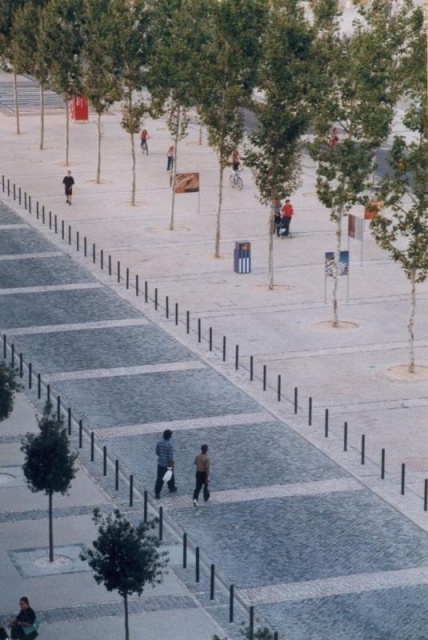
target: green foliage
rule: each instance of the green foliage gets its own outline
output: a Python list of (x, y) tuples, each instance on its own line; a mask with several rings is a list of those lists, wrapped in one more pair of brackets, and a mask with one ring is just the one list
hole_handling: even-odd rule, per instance
[(39, 434), (27, 433), (22, 441), (21, 450), (25, 456), (23, 470), (28, 486), (32, 492), (44, 491), (48, 495), (55, 493), (67, 494), (77, 471), (75, 464), (77, 453), (71, 452), (69, 441), (64, 424), (63, 417), (59, 420), (52, 410), (52, 403), (46, 402), (42, 417), (38, 418)]
[[(274, 640), (275, 636), (274, 632), (267, 627), (259, 627), (254, 631), (253, 636), (254, 640)], [(251, 636), (251, 631), (250, 627), (244, 627), (246, 628), (240, 631), (244, 638), (250, 640)]]
[(0, 364), (0, 421), (5, 420), (12, 413), (16, 391), (17, 392), (21, 391), (23, 387), (18, 380), (18, 371), (13, 367), (9, 366), (6, 362), (2, 361)]
[(158, 552), (160, 542), (156, 536), (147, 534), (155, 527), (158, 520), (154, 519), (147, 523), (142, 522), (136, 527), (117, 509), (113, 515), (102, 515), (99, 509), (95, 509), (93, 519), (98, 528), (98, 537), (93, 543), (93, 549), (87, 549), (83, 555), (95, 573), (94, 578), (98, 584), (103, 583), (108, 591), (117, 591), (123, 597), (136, 593), (140, 596), (146, 584), (154, 586), (162, 581), (162, 570), (167, 564), (167, 552)]

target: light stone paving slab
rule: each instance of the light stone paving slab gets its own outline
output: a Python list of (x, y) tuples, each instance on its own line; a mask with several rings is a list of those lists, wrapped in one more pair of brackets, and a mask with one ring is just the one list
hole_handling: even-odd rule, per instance
[(82, 290), (102, 288), (103, 284), (94, 282), (90, 282), (86, 283), (80, 283), (60, 285), (50, 285), (29, 287), (25, 287), (5, 289), (0, 289), (0, 296), (22, 294), (26, 294), (43, 293), (57, 291), (65, 291)]
[(237, 424), (254, 424), (272, 422), (272, 416), (267, 413), (243, 413), (206, 417), (189, 420), (176, 420), (165, 422), (157, 422), (111, 427), (102, 431), (102, 438), (111, 438), (127, 436), (141, 435), (161, 432), (167, 428), (176, 431), (194, 430), (217, 427), (229, 426)]
[[(21, 254), (3, 255), (0, 256), (0, 261), (16, 261), (28, 259), (41, 259), (55, 257), (64, 257), (64, 253), (58, 251), (54, 251), (49, 252), (45, 252), (26, 254), (25, 253)], [(18, 226), (17, 224), (13, 226)]]
[[(351, 478), (336, 478), (338, 479), (327, 480), (316, 482), (300, 483), (280, 485), (270, 485), (257, 488), (248, 488), (237, 490), (220, 491), (211, 493), (209, 504), (224, 504), (240, 502), (297, 496), (319, 495), (329, 493), (339, 492), (360, 491), (366, 489), (363, 485)], [(189, 497), (178, 496), (162, 498), (162, 505), (166, 507), (171, 507), (194, 506)]]
[(107, 369), (93, 369), (69, 372), (47, 374), (42, 378), (46, 382), (80, 380), (98, 378), (107, 378), (123, 376), (130, 376), (142, 374), (150, 374), (164, 372), (182, 371), (203, 369), (207, 367), (202, 363), (197, 361), (195, 362), (174, 362), (165, 364), (153, 365), (145, 365), (130, 367), (122, 367)]
[(6, 230), (15, 229), (29, 228), (29, 225), (25, 224), (7, 224), (1, 225), (0, 223), (0, 231)]
[(331, 596), (349, 593), (360, 593), (380, 589), (388, 589), (413, 585), (428, 584), (428, 567), (418, 567), (410, 569), (359, 574), (295, 583), (288, 583), (242, 590), (239, 591), (240, 597), (249, 605), (265, 604), (295, 600), (301, 600)]
[(83, 545), (68, 545), (66, 546), (56, 546), (54, 552), (54, 562), (49, 562), (49, 552), (48, 548), (27, 549), (19, 549), (11, 550), (7, 553), (20, 574), (24, 578), (57, 574), (81, 572), (91, 570), (87, 562), (80, 559), (80, 554), (83, 550)]
[(151, 323), (145, 318), (131, 318), (129, 319), (92, 322), (85, 322), (66, 325), (56, 325), (34, 326), (19, 328), (8, 328), (7, 334), (16, 336), (61, 332), (104, 329), (111, 328), (121, 328), (126, 327), (143, 326)]

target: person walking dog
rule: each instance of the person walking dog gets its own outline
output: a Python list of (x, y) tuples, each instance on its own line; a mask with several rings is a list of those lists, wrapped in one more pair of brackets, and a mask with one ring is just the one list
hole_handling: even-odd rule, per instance
[(203, 493), (204, 501), (208, 502), (210, 498), (210, 494), (208, 486), (210, 481), (210, 459), (207, 454), (208, 450), (208, 445), (204, 444), (201, 447), (201, 452), (195, 458), (194, 463), (196, 466), (196, 484), (193, 496), (193, 503), (195, 507), (198, 507), (198, 500), (200, 492), (203, 486)]
[(163, 438), (156, 445), (156, 455), (158, 456), (157, 475), (154, 492), (156, 500), (160, 498), (160, 493), (164, 483), (164, 477), (168, 470), (172, 470), (172, 475), (167, 481), (168, 488), (171, 493), (177, 491), (177, 488), (175, 484), (174, 467), (174, 449), (172, 443), (170, 442), (172, 435), (172, 430), (166, 429), (163, 433)]

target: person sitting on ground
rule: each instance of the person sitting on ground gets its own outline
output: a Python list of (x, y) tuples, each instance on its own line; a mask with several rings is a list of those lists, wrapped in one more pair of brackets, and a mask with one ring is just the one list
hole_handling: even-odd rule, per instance
[(32, 640), (38, 636), (37, 630), (33, 627), (36, 620), (36, 615), (34, 611), (30, 606), (28, 598), (24, 596), (20, 598), (19, 603), (20, 607), (20, 611), (10, 624), (12, 640)]

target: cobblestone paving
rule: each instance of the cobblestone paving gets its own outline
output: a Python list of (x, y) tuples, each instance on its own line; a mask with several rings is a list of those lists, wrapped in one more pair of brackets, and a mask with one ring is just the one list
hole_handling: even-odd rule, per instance
[(10, 209), (7, 205), (0, 201), (0, 225), (9, 224), (22, 224), (22, 219)]
[[(152, 490), (156, 468), (154, 448), (160, 432), (169, 425), (174, 429), (178, 494), (161, 500), (167, 521), (188, 534), (193, 545), (200, 545), (206, 562), (214, 562), (225, 584), (234, 584), (248, 602), (256, 602), (261, 619), (290, 640), (387, 640), (422, 640), (423, 627), (427, 622), (427, 591), (426, 580), (428, 561), (428, 539), (421, 530), (350, 477), (344, 470), (282, 422), (271, 417), (261, 405), (152, 324), (128, 325), (148, 321), (128, 304), (83, 271), (69, 259), (54, 254), (55, 248), (34, 230), (20, 227), (20, 222), (4, 207), (0, 208), (0, 222), (10, 226), (0, 234), (0, 255), (21, 259), (1, 261), (0, 290), (4, 303), (0, 305), (0, 329), (15, 335), (16, 345), (51, 383), (53, 395), (60, 394), (64, 405), (72, 408), (74, 419), (82, 418), (86, 429), (96, 429), (96, 445), (107, 445), (110, 459), (120, 459), (121, 472), (134, 475), (137, 491)], [(194, 483), (194, 457), (203, 441), (208, 443), (213, 461), (212, 502), (198, 509), (189, 507)], [(137, 611), (195, 607), (194, 599), (168, 597), (136, 600)], [(110, 604), (55, 610), (58, 620), (96, 617), (115, 614)], [(206, 574), (203, 585), (195, 587), (194, 594), (216, 619), (223, 621), (227, 613), (226, 591), (219, 594), (214, 604), (208, 599)], [(103, 487), (113, 491), (113, 473), (103, 479), (97, 450), (97, 468), (92, 472)], [(39, 519), (42, 511), (5, 514), (1, 518)], [(81, 516), (78, 509), (55, 510), (56, 517)], [(141, 518), (141, 492), (137, 506), (130, 518)], [(125, 503), (126, 486), (117, 496), (119, 504)], [(37, 401), (34, 388), (30, 394), (40, 408), (44, 399)], [(172, 544), (172, 525), (164, 540)], [(122, 615), (122, 603), (118, 603), (118, 615)], [(38, 260), (29, 258), (33, 251)]]
[[(46, 519), (47, 513), (45, 509), (36, 509), (38, 510), (20, 511), (10, 511), (0, 512), (0, 523), (9, 522), (22, 522), (32, 520), (39, 520)], [(87, 515), (92, 515), (94, 506), (72, 506), (70, 507), (53, 508), (53, 515), (55, 519), (60, 518), (64, 518)], [(107, 503), (101, 507), (108, 512), (114, 508)]]

